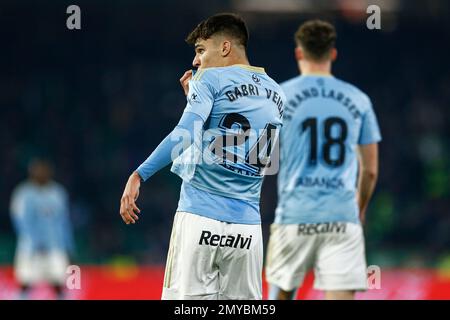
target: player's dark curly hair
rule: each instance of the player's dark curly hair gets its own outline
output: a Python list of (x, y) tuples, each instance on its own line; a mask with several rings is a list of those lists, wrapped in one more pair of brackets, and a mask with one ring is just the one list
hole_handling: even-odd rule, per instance
[(295, 34), (295, 38), (296, 44), (302, 47), (307, 57), (313, 60), (320, 61), (326, 59), (330, 51), (335, 45), (337, 35), (334, 26), (328, 22), (320, 20), (310, 20), (301, 25)]
[(236, 39), (246, 49), (249, 36), (249, 33), (245, 21), (239, 16), (235, 14), (231, 13), (221, 13), (212, 16), (198, 24), (194, 30), (187, 36), (186, 41), (189, 45), (194, 45), (198, 39), (208, 39), (215, 34), (222, 33), (232, 37)]

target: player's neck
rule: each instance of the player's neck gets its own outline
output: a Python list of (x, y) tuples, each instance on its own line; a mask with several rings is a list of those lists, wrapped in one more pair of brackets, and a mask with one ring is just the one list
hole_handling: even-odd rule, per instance
[(225, 64), (224, 66), (241, 65), (250, 65), (248, 58), (244, 55), (238, 54), (240, 55), (234, 55), (230, 56), (225, 61), (224, 60)]
[(332, 75), (331, 70), (331, 61), (320, 63), (305, 61), (299, 61), (298, 64), (300, 73), (303, 75), (319, 75), (330, 76)]
[(31, 183), (36, 186), (39, 187), (44, 187), (48, 185), (49, 181), (42, 181), (34, 179), (30, 179)]

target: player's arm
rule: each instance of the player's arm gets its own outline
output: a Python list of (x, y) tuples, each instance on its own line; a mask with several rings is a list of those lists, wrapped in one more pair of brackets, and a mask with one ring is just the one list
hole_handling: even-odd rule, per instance
[[(177, 126), (161, 143), (157, 148), (137, 170), (130, 175), (121, 200), (120, 213), (125, 223), (134, 223), (138, 218), (137, 213), (141, 213), (135, 202), (138, 197), (141, 180), (145, 181), (156, 172), (173, 161), (172, 154), (175, 147), (178, 147), (180, 137), (185, 137), (187, 131), (190, 145), (194, 142), (194, 138), (198, 136), (210, 114), (216, 94), (217, 83), (216, 74), (204, 71), (204, 76), (200, 81), (199, 77), (192, 79), (192, 72), (187, 71), (180, 80), (183, 87), (187, 83), (189, 88), (186, 108)], [(183, 149), (189, 146), (184, 145)]]
[(22, 190), (15, 192), (13, 196), (11, 208), (11, 216), (14, 227), (18, 236), (21, 237), (27, 237), (34, 244), (39, 237), (39, 235), (36, 231), (35, 224), (36, 226), (36, 218), (35, 213), (31, 205), (29, 200), (29, 196)]
[(377, 119), (370, 100), (367, 96), (363, 96), (363, 99), (367, 104), (365, 112), (362, 118), (362, 123), (360, 135), (358, 143), (359, 145), (358, 151), (359, 155), (359, 168), (358, 191), (358, 203), (361, 223), (365, 224), (366, 211), (371, 197), (375, 188), (378, 176), (378, 144), (382, 139)]
[(358, 191), (358, 203), (361, 223), (364, 224), (365, 222), (365, 214), (371, 197), (375, 188), (378, 176), (378, 143), (371, 143), (373, 144), (360, 145), (358, 150), (359, 156), (359, 164), (360, 168), (359, 172)]
[(139, 190), (141, 181), (145, 181), (157, 172), (169, 164), (173, 161), (172, 157), (173, 151), (180, 143), (180, 138), (184, 138), (187, 136), (189, 141), (187, 145), (183, 145), (183, 149), (191, 145), (194, 141), (194, 137), (198, 135), (199, 131), (203, 127), (204, 121), (199, 115), (191, 112), (184, 112), (178, 124), (170, 134), (165, 138), (145, 161), (130, 175), (121, 199), (120, 214), (126, 224), (133, 223), (138, 219), (137, 213), (140, 213), (140, 209), (136, 205), (136, 201), (139, 195)]

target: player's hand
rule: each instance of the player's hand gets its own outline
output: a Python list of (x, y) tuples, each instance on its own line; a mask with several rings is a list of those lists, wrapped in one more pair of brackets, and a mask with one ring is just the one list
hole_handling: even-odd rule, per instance
[(126, 185), (121, 199), (120, 210), (120, 214), (123, 220), (126, 224), (135, 223), (139, 218), (136, 213), (140, 213), (140, 209), (136, 205), (136, 201), (139, 195), (140, 181), (140, 177), (137, 172), (133, 172), (130, 176)]
[(362, 204), (360, 202), (360, 196), (358, 192), (356, 195), (356, 200), (358, 205), (359, 211), (359, 217), (361, 224), (364, 228), (365, 225), (366, 215), (367, 206), (366, 208), (362, 207)]
[(189, 82), (192, 78), (192, 70), (189, 70), (184, 73), (184, 74), (180, 79), (180, 83), (186, 96), (188, 95), (189, 89)]
[(361, 211), (359, 215), (360, 221), (362, 226), (365, 226), (366, 218), (365, 210), (363, 211)]

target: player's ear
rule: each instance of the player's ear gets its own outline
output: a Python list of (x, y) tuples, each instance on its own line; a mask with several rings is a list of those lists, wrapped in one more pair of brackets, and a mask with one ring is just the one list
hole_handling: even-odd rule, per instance
[(297, 61), (302, 60), (304, 57), (303, 51), (301, 47), (296, 47), (295, 50), (295, 57)]
[(222, 42), (221, 51), (221, 53), (222, 57), (226, 57), (231, 51), (231, 42), (227, 40), (226, 40)]
[(336, 48), (332, 48), (330, 54), (330, 58), (333, 63), (337, 58), (337, 55), (338, 53)]

